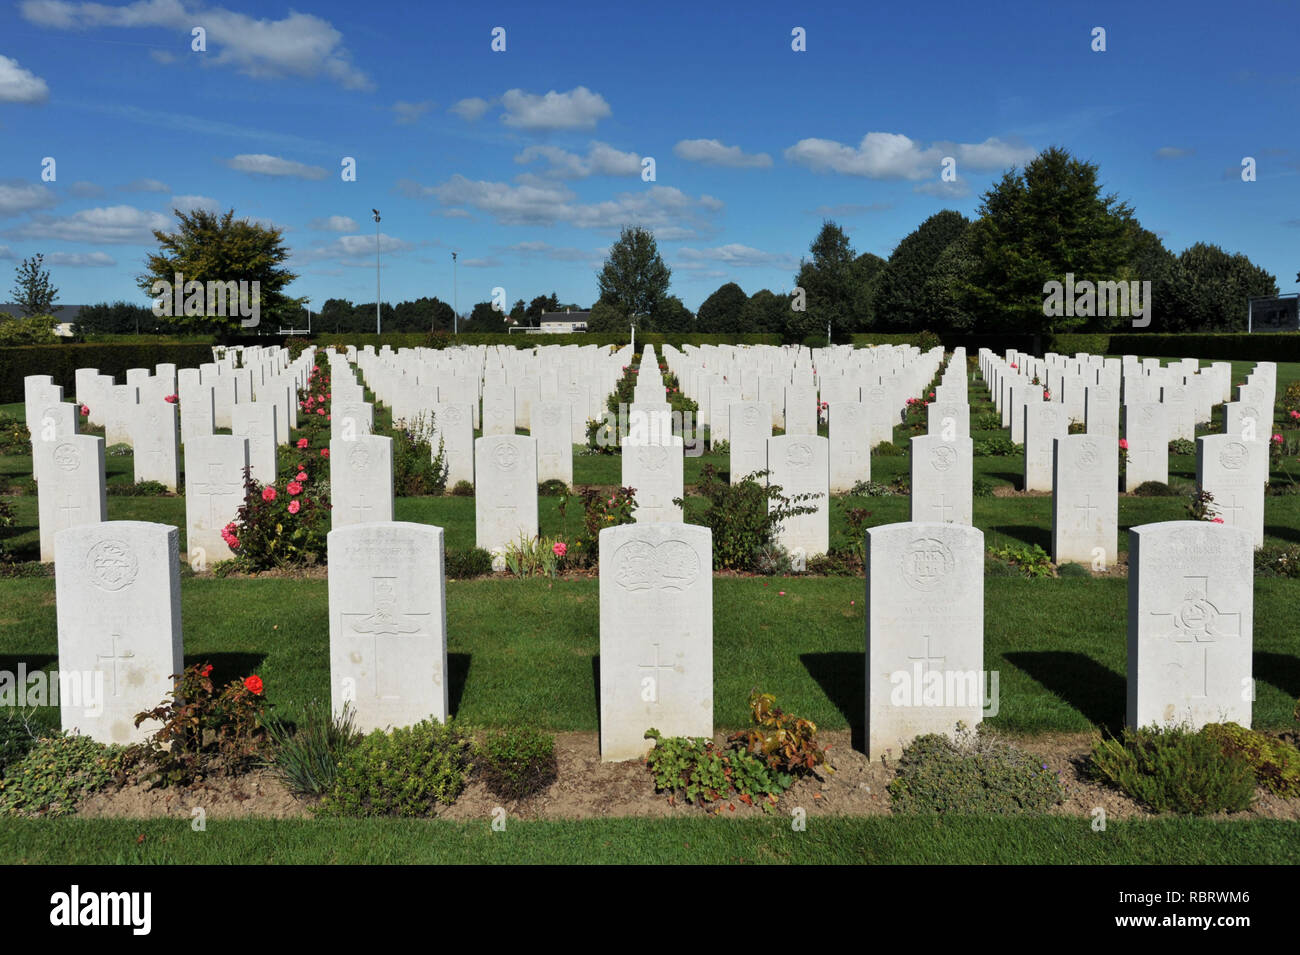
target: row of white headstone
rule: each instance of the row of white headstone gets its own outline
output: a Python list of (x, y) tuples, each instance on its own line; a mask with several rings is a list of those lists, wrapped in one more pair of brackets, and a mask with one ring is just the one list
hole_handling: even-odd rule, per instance
[[(979, 724), (995, 697), (985, 690), (983, 535), (978, 529), (943, 523), (902, 523), (870, 528), (866, 542), (866, 748), (870, 758), (900, 751), (917, 735)], [(659, 523), (619, 525), (600, 533), (600, 746), (605, 762), (638, 758), (651, 746), (644, 733), (653, 727), (666, 736), (713, 736), (712, 532), (698, 525)], [(63, 727), (111, 744), (139, 741), (158, 729), (150, 721), (134, 726), (134, 717), (163, 701), (183, 663), (177, 528), (144, 522), (104, 522), (63, 530), (56, 539), (59, 701)], [(1251, 725), (1253, 566), (1251, 541), (1240, 528), (1181, 520), (1133, 528), (1129, 578), (1127, 720), (1133, 726), (1231, 721)], [(449, 708), (443, 528), (403, 522), (373, 522), (331, 530), (329, 537), (330, 697), (336, 714), (349, 706), (361, 731), (448, 718)]]

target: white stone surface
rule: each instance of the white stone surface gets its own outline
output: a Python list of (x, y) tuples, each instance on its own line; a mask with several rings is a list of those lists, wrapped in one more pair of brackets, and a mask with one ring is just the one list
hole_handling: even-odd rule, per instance
[(334, 440), (330, 442), (331, 527), (336, 529), (356, 524), (393, 521), (394, 508), (392, 439), (386, 436), (362, 435), (352, 440)]
[(713, 631), (711, 533), (708, 528), (690, 524), (657, 523), (620, 525), (600, 532), (600, 745), (602, 762), (640, 759), (654, 744), (643, 736), (654, 727), (664, 736), (713, 737)]
[(187, 541), (190, 563), (196, 567), (209, 567), (212, 563), (232, 557), (233, 553), (221, 536), (221, 531), (237, 517), (238, 511), (244, 502), (244, 471), (248, 464), (248, 448), (246, 438), (230, 435), (213, 435), (193, 438), (185, 450), (185, 468)]
[(1195, 730), (1208, 723), (1231, 721), (1250, 728), (1252, 712), (1253, 581), (1253, 544), (1249, 533), (1242, 529), (1202, 521), (1173, 521), (1132, 527), (1129, 539), (1127, 723), (1134, 727), (1185, 723)]
[[(792, 506), (815, 508), (811, 512), (788, 517), (775, 535), (776, 542), (797, 559), (805, 559), (828, 552), (829, 546), (829, 441), (819, 436), (806, 434), (788, 434), (768, 439), (768, 484), (779, 486), (785, 498), (791, 499), (798, 495), (812, 494), (817, 496), (804, 501), (792, 501)], [(770, 509), (777, 502), (769, 502)]]
[(913, 522), (973, 524), (973, 441), (969, 437), (945, 441), (940, 435), (914, 436), (911, 440), (910, 470), (911, 490), (911, 517)]
[[(109, 745), (143, 742), (159, 728), (158, 721), (146, 720), (137, 729), (134, 716), (164, 703), (173, 688), (172, 675), (182, 672), (183, 659), (177, 528), (155, 523), (119, 521), (83, 525), (60, 531), (55, 544), (58, 669), (64, 680), (59, 687), (62, 730), (85, 735)], [(80, 684), (81, 693), (69, 693), (73, 680)]]
[(765, 470), (767, 465), (767, 440), (772, 437), (771, 408), (767, 402), (760, 401), (732, 402), (728, 409), (731, 430), (729, 463), (731, 484), (739, 483), (747, 475)]
[(868, 405), (859, 401), (831, 401), (829, 405), (829, 458), (830, 478), (829, 489), (831, 494), (848, 492), (860, 481), (869, 481), (871, 473), (870, 444), (870, 423)]
[(561, 480), (567, 485), (573, 484), (573, 449), (571, 429), (572, 411), (567, 401), (544, 401), (539, 398), (533, 399), (530, 408), (530, 434), (537, 440), (538, 460), (538, 484), (551, 480)]
[(331, 699), (335, 715), (350, 704), (357, 729), (363, 732), (412, 725), (428, 718), (445, 723), (449, 710), (443, 528), (416, 522), (361, 523), (332, 530), (328, 535)]
[(1055, 447), (1052, 511), (1052, 560), (1057, 563), (1072, 562), (1109, 568), (1116, 562), (1118, 551), (1118, 439), (1103, 435), (1075, 434), (1056, 439)]
[(475, 442), (476, 494), (476, 546), (490, 551), (536, 538), (538, 534), (537, 463), (536, 438), (517, 435), (496, 435), (478, 438)]
[(76, 434), (61, 440), (37, 443), (36, 451), (41, 457), (40, 469), (42, 477), (38, 485), (38, 514), (41, 560), (47, 562), (55, 560), (56, 533), (68, 528), (107, 521), (104, 440), (97, 436)]
[(635, 489), (634, 498), (637, 504), (633, 517), (637, 523), (678, 523), (682, 521), (682, 507), (673, 503), (673, 499), (684, 495), (684, 445), (680, 437), (669, 437), (666, 443), (640, 444), (625, 444), (621, 450), (621, 486)]
[(866, 536), (866, 754), (873, 761), (888, 753), (895, 760), (916, 736), (932, 733), (954, 735), (958, 721), (973, 729), (982, 719), (984, 704), (983, 592), (984, 534), (978, 529), (954, 524), (898, 523), (868, 528)]
[(278, 425), (275, 404), (254, 401), (237, 404), (232, 411), (232, 434), (248, 440), (250, 472), (254, 480), (267, 485), (275, 484), (277, 468)]
[(1202, 436), (1197, 441), (1197, 488), (1213, 494), (1213, 511), (1227, 526), (1242, 528), (1249, 532), (1255, 548), (1264, 544), (1264, 488), (1268, 475), (1269, 448), (1265, 440), (1245, 441), (1233, 433)]
[(1124, 491), (1129, 492), (1148, 480), (1168, 484), (1168, 446), (1170, 441), (1166, 406), (1156, 401), (1124, 404), (1123, 411), (1125, 439), (1128, 443), (1128, 457), (1124, 477)]
[(154, 397), (149, 403), (137, 406), (132, 421), (133, 467), (135, 483), (151, 480), (160, 483), (173, 492), (178, 489), (180, 476), (179, 465), (180, 448), (176, 405)]

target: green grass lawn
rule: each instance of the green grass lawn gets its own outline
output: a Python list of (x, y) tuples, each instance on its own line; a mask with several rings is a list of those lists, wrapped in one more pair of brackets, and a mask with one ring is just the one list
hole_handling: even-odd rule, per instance
[(1193, 818), (1109, 823), (1105, 832), (1092, 832), (1087, 819), (1052, 817), (891, 817), (881, 818), (809, 817), (805, 831), (793, 832), (789, 816), (754, 820), (695, 818), (508, 822), (504, 831), (492, 831), (488, 823), (386, 820), (209, 820), (205, 832), (192, 832), (188, 820), (8, 820), (0, 830), (0, 861), (6, 864), (149, 865), (196, 864), (443, 864), (466, 863), (538, 864), (845, 864), (1164, 865), (1293, 864), (1300, 859), (1292, 823), (1261, 820), (1225, 823)]

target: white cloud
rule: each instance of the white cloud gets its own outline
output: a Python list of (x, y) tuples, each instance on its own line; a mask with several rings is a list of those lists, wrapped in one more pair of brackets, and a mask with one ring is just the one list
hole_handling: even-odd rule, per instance
[(468, 121), (474, 121), (480, 118), (491, 105), (488, 100), (477, 97), (463, 98), (449, 108), (449, 111), (455, 113)]
[(902, 134), (878, 132), (869, 132), (855, 148), (827, 139), (805, 138), (784, 151), (787, 159), (819, 172), (832, 172), (875, 179), (923, 180), (937, 172), (943, 158), (953, 156), (960, 167), (964, 165), (977, 170), (993, 170), (1024, 162), (1036, 155), (1031, 148), (993, 138), (974, 144), (939, 142), (926, 147)]
[(821, 205), (812, 210), (807, 210), (810, 214), (823, 217), (845, 217), (861, 215), (881, 211), (885, 211), (893, 208), (893, 202), (875, 202), (867, 204), (856, 204), (852, 203), (828, 205)]
[(8, 246), (0, 246), (0, 260), (16, 260), (16, 256)]
[(510, 89), (501, 97), (505, 112), (501, 120), (507, 125), (521, 129), (538, 130), (550, 130), (594, 128), (598, 121), (611, 115), (611, 109), (603, 97), (582, 85), (566, 93), (562, 93), (552, 90), (543, 95), (527, 93), (520, 89)]
[(45, 81), (20, 66), (17, 61), (6, 56), (0, 55), (0, 102), (30, 104), (39, 104), (48, 101), (49, 90)]
[(459, 263), (462, 267), (471, 268), (497, 268), (501, 266), (500, 260), (495, 257), (487, 257), (483, 258), (462, 258)]
[(171, 192), (170, 186), (156, 179), (146, 178), (140, 178), (120, 187), (123, 191), (132, 192), (147, 192), (164, 193)]
[(333, 215), (328, 217), (312, 219), (308, 224), (308, 228), (320, 231), (343, 232), (357, 232), (360, 228), (357, 222), (350, 217)]
[(19, 6), (26, 21), (52, 29), (72, 30), (99, 27), (170, 29), (182, 34), (188, 44), (192, 27), (200, 24), (206, 30), (208, 49), (204, 63), (230, 65), (245, 75), (262, 80), (293, 76), (310, 79), (322, 75), (348, 89), (371, 90), (375, 84), (352, 64), (349, 51), (342, 45), (342, 36), (329, 22), (313, 15), (294, 12), (279, 20), (259, 19), (220, 7), (188, 7), (179, 0), (136, 0), (123, 6), (61, 0), (26, 0)]
[(718, 263), (733, 267), (767, 267), (794, 268), (798, 266), (798, 257), (780, 253), (770, 253), (740, 244), (732, 243), (713, 248), (699, 249), (684, 247), (679, 250), (678, 255), (685, 268), (703, 268), (706, 263)]
[(215, 214), (221, 212), (221, 205), (216, 199), (199, 195), (172, 196), (168, 208), (188, 214), (200, 210)]
[(177, 58), (172, 52), (161, 49), (151, 49), (149, 52), (150, 57), (157, 63), (164, 65), (168, 65), (175, 62)]
[(645, 190), (623, 193), (611, 199), (592, 203), (577, 202), (577, 195), (565, 185), (555, 181), (531, 181), (518, 184), (471, 180), (459, 174), (430, 190), (444, 205), (469, 207), (493, 216), (502, 225), (549, 225), (565, 223), (582, 228), (614, 230), (624, 225), (636, 224), (652, 230), (663, 239), (694, 237), (714, 229), (710, 215), (723, 207), (721, 200), (705, 195), (694, 198), (674, 187), (656, 185)]
[(967, 181), (960, 179), (950, 181), (935, 180), (917, 185), (912, 188), (914, 192), (946, 199), (955, 199), (967, 197), (972, 193)]
[(104, 252), (76, 253), (52, 252), (45, 258), (50, 264), (68, 267), (110, 267), (118, 264), (111, 256)]
[(1194, 150), (1186, 148), (1169, 146), (1165, 146), (1158, 149), (1155, 154), (1156, 158), (1163, 159), (1178, 159), (1187, 157), (1193, 155)]
[(599, 260), (605, 255), (607, 250), (598, 250), (586, 251), (572, 247), (557, 247), (543, 241), (534, 240), (520, 242), (504, 248), (503, 252), (513, 252), (526, 257), (538, 257), (556, 261), (564, 261), (577, 262)]
[(12, 216), (56, 205), (57, 200), (52, 191), (40, 184), (18, 180), (0, 181), (0, 218)]
[(527, 147), (514, 158), (516, 163), (527, 164), (543, 158), (550, 165), (544, 175), (560, 178), (585, 178), (595, 175), (624, 176), (639, 176), (641, 172), (641, 157), (635, 153), (621, 151), (601, 142), (591, 142), (586, 157), (551, 145), (536, 145)]
[[(325, 243), (317, 243), (304, 250), (293, 250), (293, 260), (308, 263), (330, 260), (345, 265), (374, 265), (376, 249), (376, 236), (359, 234), (342, 236)], [(413, 243), (380, 232), (378, 239), (380, 255), (399, 254), (414, 248)]]
[(324, 179), (328, 174), (322, 167), (312, 166), (266, 154), (242, 154), (225, 161), (226, 165), (235, 170), (255, 175), (295, 177), (312, 180)]
[(397, 101), (389, 108), (394, 114), (396, 125), (414, 125), (427, 112), (437, 106), (431, 99), (419, 102)]
[(431, 210), (430, 215), (448, 218), (458, 218), (471, 219), (474, 217), (466, 210), (455, 208), (437, 209)]
[(92, 182), (86, 181), (76, 181), (69, 188), (70, 195), (77, 198), (96, 198), (101, 197), (106, 194), (104, 188)]
[(772, 159), (767, 153), (746, 154), (737, 146), (726, 146), (717, 139), (680, 140), (674, 147), (674, 154), (684, 160), (732, 168), (766, 168), (772, 166)]
[(70, 216), (60, 217), (40, 215), (15, 230), (14, 234), (25, 238), (50, 239), (98, 244), (149, 244), (153, 242), (153, 230), (169, 230), (173, 223), (167, 216), (125, 205), (80, 210)]

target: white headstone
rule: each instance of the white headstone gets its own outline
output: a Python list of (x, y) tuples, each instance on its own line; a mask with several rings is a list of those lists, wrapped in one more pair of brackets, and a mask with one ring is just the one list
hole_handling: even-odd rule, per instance
[(1118, 548), (1118, 453), (1117, 438), (1077, 433), (1057, 439), (1055, 443), (1053, 492), (1052, 559), (1057, 563), (1073, 562), (1108, 568), (1116, 563)]
[(925, 435), (911, 438), (911, 517), (914, 522), (973, 524), (973, 441), (969, 437), (945, 441), (941, 436)]
[(496, 435), (478, 438), (474, 443), (477, 480), (475, 501), (476, 509), (476, 546), (489, 551), (498, 551), (509, 545), (536, 538), (538, 534), (537, 463), (536, 438), (517, 435)]
[(235, 519), (245, 499), (244, 472), (248, 464), (248, 444), (246, 438), (230, 435), (213, 435), (193, 438), (185, 450), (185, 465), (187, 544), (191, 564), (201, 568), (234, 555), (222, 536), (222, 530)]
[(392, 438), (366, 434), (351, 440), (335, 440), (330, 442), (331, 527), (336, 529), (356, 524), (392, 521), (394, 512)]
[[(812, 494), (817, 496), (803, 501), (791, 501), (792, 506), (815, 508), (808, 513), (787, 517), (775, 536), (777, 543), (795, 557), (804, 559), (826, 553), (829, 549), (829, 441), (819, 436), (806, 434), (788, 434), (768, 439), (768, 484), (780, 486), (783, 496), (790, 500), (797, 495)], [(770, 501), (768, 506), (773, 509), (778, 502)]]
[(684, 446), (681, 438), (669, 436), (666, 443), (642, 444), (625, 443), (621, 449), (621, 485), (633, 489), (637, 506), (632, 515), (637, 523), (677, 523), (682, 521), (682, 506), (673, 503), (674, 498), (681, 498), (684, 494)]
[(644, 734), (653, 727), (664, 736), (713, 737), (713, 629), (711, 535), (709, 528), (690, 524), (657, 523), (620, 525), (600, 532), (600, 758), (606, 762), (639, 759), (654, 745)]
[(870, 481), (870, 424), (868, 406), (860, 401), (832, 401), (829, 405), (829, 456), (830, 478), (829, 490), (832, 494), (850, 491), (859, 481)]
[(38, 514), (41, 560), (47, 562), (55, 560), (56, 534), (65, 529), (82, 525), (100, 523), (107, 520), (104, 440), (96, 436), (75, 434), (59, 441), (38, 443), (35, 449), (42, 458), (40, 467), (42, 478), (38, 485)]
[(1216, 434), (1197, 439), (1197, 488), (1213, 495), (1212, 510), (1227, 526), (1241, 528), (1249, 532), (1255, 547), (1262, 547), (1264, 540), (1264, 488), (1269, 472), (1269, 447), (1265, 440), (1245, 441), (1235, 434)]
[(443, 528), (407, 522), (362, 523), (332, 530), (328, 536), (331, 698), (335, 715), (351, 704), (355, 727), (362, 732), (410, 725), (430, 718), (445, 723), (449, 712), (448, 695)]

